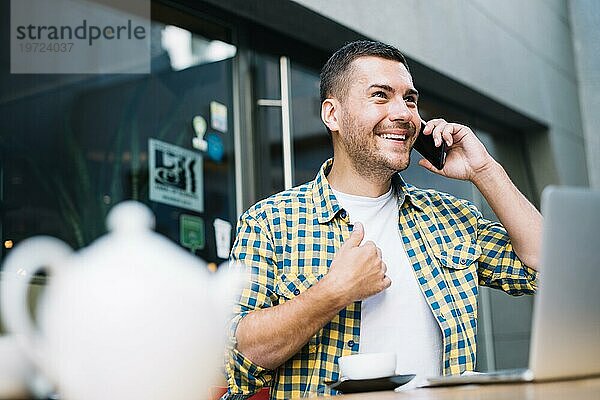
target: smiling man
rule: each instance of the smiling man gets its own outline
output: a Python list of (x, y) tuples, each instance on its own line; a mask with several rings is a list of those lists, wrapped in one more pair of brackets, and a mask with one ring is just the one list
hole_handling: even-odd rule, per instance
[(468, 127), (438, 119), (428, 121), (423, 134), (432, 135), (437, 146), (444, 140), (449, 150), (443, 170), (437, 170), (427, 161), (421, 160), (419, 165), (445, 177), (473, 181), (503, 224), (487, 221), (471, 203), (437, 191), (419, 189), (404, 182), (399, 173), (409, 166), (411, 150), (422, 123), (418, 110), (418, 96), (404, 56), (395, 48), (379, 42), (360, 41), (347, 44), (330, 58), (321, 72), (321, 117), (332, 137), (334, 158), (326, 161), (313, 181), (275, 195), (254, 205), (241, 217), (231, 259), (249, 267), (251, 281), (241, 295), (231, 324), (229, 358), (226, 368), (229, 390), (226, 399), (246, 398), (263, 387), (271, 387), (271, 397), (279, 399), (318, 394), (336, 394), (323, 383), (339, 379), (338, 358), (343, 355), (388, 351), (397, 353), (397, 372), (417, 374), (418, 380), (430, 375), (457, 374), (475, 368), (478, 285), (496, 287), (516, 296), (535, 292), (542, 219), (539, 213), (514, 186), (507, 175)]

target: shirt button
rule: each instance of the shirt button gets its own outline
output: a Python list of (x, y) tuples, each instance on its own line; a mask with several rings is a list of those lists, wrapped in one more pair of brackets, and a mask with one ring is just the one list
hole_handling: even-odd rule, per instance
[(343, 219), (345, 219), (347, 217), (347, 213), (343, 208), (340, 213), (340, 217)]
[(349, 340), (347, 343), (350, 348), (353, 348), (355, 343), (353, 340)]
[(461, 259), (460, 262), (461, 265), (465, 265), (466, 264), (466, 260), (465, 259)]
[(299, 289), (295, 289), (294, 291), (294, 295), (298, 296), (300, 294), (300, 290)]

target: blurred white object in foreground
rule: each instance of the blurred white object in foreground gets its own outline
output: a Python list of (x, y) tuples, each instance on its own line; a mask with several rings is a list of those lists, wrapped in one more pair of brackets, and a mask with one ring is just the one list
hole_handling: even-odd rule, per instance
[(0, 336), (0, 399), (24, 399), (28, 398), (27, 382), (33, 374), (33, 368), (28, 360), (19, 347), (13, 335)]
[[(76, 253), (60, 240), (49, 237), (37, 237), (26, 240), (10, 252), (4, 266), (0, 303), (7, 328), (12, 332), (23, 350), (56, 386), (61, 398), (66, 400), (145, 399), (200, 399), (206, 397), (210, 386), (217, 377), (225, 345), (224, 327), (242, 274), (223, 267), (217, 274), (208, 273), (204, 262), (152, 231), (154, 224), (153, 214), (140, 203), (129, 201), (116, 205), (107, 218), (109, 233)], [(49, 283), (40, 300), (38, 311), (39, 327), (35, 327), (27, 311), (26, 298), (27, 286), (33, 275), (43, 267), (49, 274)]]

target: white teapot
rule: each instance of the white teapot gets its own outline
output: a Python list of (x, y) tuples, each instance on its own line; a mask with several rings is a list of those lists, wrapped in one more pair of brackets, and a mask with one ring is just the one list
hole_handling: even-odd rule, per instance
[[(201, 399), (208, 397), (209, 389), (217, 377), (224, 352), (225, 322), (231, 309), (231, 302), (243, 275), (224, 268), (214, 275), (207, 271), (203, 262), (152, 231), (155, 219), (149, 209), (137, 202), (127, 201), (114, 207), (108, 215), (107, 224), (110, 232), (87, 247), (75, 253), (65, 242), (49, 237), (36, 237), (24, 241), (9, 254), (4, 265), (0, 303), (6, 326), (17, 338), (22, 348), (56, 387), (61, 398), (66, 400)], [(38, 308), (38, 327), (33, 323), (26, 306), (27, 286), (33, 275), (42, 268), (49, 272), (49, 283), (40, 300)]]

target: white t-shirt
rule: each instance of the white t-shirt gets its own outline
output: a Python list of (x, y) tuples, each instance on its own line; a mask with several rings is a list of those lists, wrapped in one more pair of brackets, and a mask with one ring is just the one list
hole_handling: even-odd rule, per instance
[(387, 264), (387, 273), (392, 283), (388, 289), (362, 301), (359, 352), (364, 353), (386, 352), (393, 351), (397, 353), (397, 374), (418, 374), (408, 387), (413, 387), (422, 382), (425, 377), (441, 375), (442, 338), (440, 329), (420, 289), (404, 247), (398, 225), (399, 215), (396, 197), (391, 188), (388, 193), (376, 198), (365, 197), (346, 194), (333, 190), (339, 204), (348, 212), (351, 223), (362, 222), (365, 232), (363, 242), (371, 240), (381, 249), (383, 261)]

